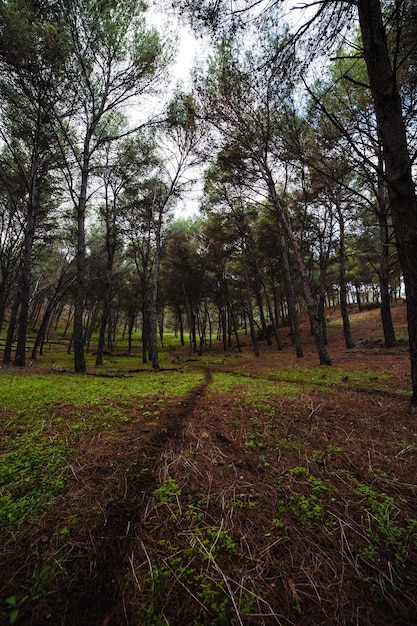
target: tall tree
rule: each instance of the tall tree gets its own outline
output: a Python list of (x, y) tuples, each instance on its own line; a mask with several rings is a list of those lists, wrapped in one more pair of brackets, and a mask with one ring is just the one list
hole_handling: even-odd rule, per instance
[(124, 0), (116, 2), (112, 0), (61, 0), (60, 5), (68, 30), (71, 54), (71, 62), (68, 68), (71, 81), (68, 87), (68, 102), (65, 110), (57, 109), (55, 120), (59, 124), (58, 133), (63, 135), (71, 150), (72, 158), (66, 161), (66, 177), (73, 204), (77, 230), (77, 282), (74, 321), (74, 368), (78, 373), (86, 370), (84, 351), (83, 310), (86, 292), (85, 286), (86, 234), (86, 212), (91, 193), (90, 179), (93, 156), (100, 146), (118, 139), (120, 134), (114, 135), (112, 126), (107, 123), (112, 113), (150, 92), (162, 77), (168, 60), (168, 51), (155, 30), (147, 27), (145, 21), (143, 4), (138, 1)]
[[(385, 177), (397, 246), (404, 277), (407, 301), (407, 311), (412, 383), (412, 396), (409, 408), (411, 412), (417, 412), (417, 204), (415, 187), (412, 174), (412, 159), (410, 155), (404, 118), (406, 97), (401, 92), (398, 80), (398, 75), (405, 58), (415, 58), (415, 27), (417, 20), (416, 3), (405, 0), (390, 1), (374, 0), (306, 0), (301, 9), (310, 7), (314, 10), (292, 38), (292, 43), (301, 39), (306, 33), (310, 33), (309, 42), (310, 60), (323, 53), (323, 49), (330, 51), (339, 43), (356, 12), (359, 22), (363, 47), (362, 52), (365, 60), (385, 166)], [(214, 28), (218, 27), (225, 12), (241, 20), (249, 6), (243, 2), (228, 3), (224, 0), (201, 0), (192, 3), (188, 0), (176, 0), (175, 4), (188, 11), (197, 19)], [(395, 45), (390, 50), (388, 46), (387, 26), (395, 23), (394, 36)], [(248, 8), (259, 7), (266, 8), (256, 0)], [(317, 25), (315, 36), (311, 38), (311, 27)], [(390, 18), (385, 21), (383, 13), (386, 8)], [(277, 3), (272, 1), (267, 8), (274, 7)]]
[(417, 201), (411, 166), (412, 162), (410, 157), (395, 64), (391, 62), (387, 42), (387, 37), (380, 0), (358, 0), (357, 5), (363, 44), (363, 51), (369, 77), (380, 139), (383, 149), (388, 195), (399, 257), (404, 275), (407, 303), (407, 314), (411, 363), (412, 395), (409, 411), (417, 412)]
[(298, 237), (292, 228), (286, 202), (288, 173), (290, 166), (283, 139), (287, 125), (286, 114), (291, 107), (292, 85), (271, 61), (271, 57), (280, 47), (283, 34), (277, 35), (273, 29), (258, 41), (258, 46), (252, 45), (251, 50), (245, 50), (242, 41), (238, 43), (228, 40), (221, 45), (216, 56), (211, 61), (205, 82), (201, 83), (200, 91), (207, 118), (220, 134), (225, 146), (229, 145), (228, 150), (229, 160), (239, 172), (242, 183), (254, 193), (269, 200), (275, 211), (285, 237), (291, 247), (302, 286), (304, 299), (310, 317), (320, 364), (331, 364), (331, 359), (326, 350), (317, 314), (317, 304), (312, 293)]
[(19, 280), (20, 308), (16, 353), (14, 363), (19, 366), (25, 366), (25, 359), (32, 264), (32, 254), (38, 222), (43, 211), (45, 216), (45, 198), (50, 190), (45, 187), (50, 185), (52, 164), (54, 160), (52, 135), (50, 127), (51, 111), (60, 94), (65, 56), (65, 45), (62, 30), (56, 20), (54, 7), (27, 0), (10, 0), (0, 5), (0, 104), (2, 115), (0, 130), (2, 140), (7, 146), (15, 167), (26, 189), (26, 204), (21, 276)]

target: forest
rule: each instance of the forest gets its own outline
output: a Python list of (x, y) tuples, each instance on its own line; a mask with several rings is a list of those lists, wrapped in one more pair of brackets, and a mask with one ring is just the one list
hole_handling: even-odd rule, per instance
[[(202, 28), (214, 28), (210, 52), (193, 70), (192, 89), (168, 82), (175, 52), (175, 35), (163, 35), (147, 23), (145, 7), (137, 3), (18, 2), (2, 3), (1, 104), (1, 271), (0, 328), (7, 328), (2, 363), (24, 367), (28, 357), (27, 332), (37, 330), (29, 358), (34, 361), (59, 323), (64, 321), (70, 329), (75, 372), (85, 372), (85, 350), (90, 348), (93, 331), (99, 331), (96, 365), (100, 366), (118, 325), (123, 325), (130, 339), (137, 324), (142, 328), (143, 360), (158, 369), (158, 337), (166, 324), (182, 333), (185, 326), (190, 331), (192, 352), (200, 352), (213, 334), (229, 347), (242, 326), (249, 327), (255, 356), (259, 353), (257, 334), (266, 335), (279, 346), (279, 325), (289, 324), (297, 355), (303, 355), (297, 320), (298, 312), (308, 310), (320, 364), (332, 363), (326, 347), (326, 305), (340, 305), (347, 348), (353, 345), (346, 306), (353, 300), (380, 303), (386, 348), (396, 344), (389, 306), (395, 297), (407, 295), (413, 393), (415, 382), (414, 318), (416, 209), (412, 169), (415, 152), (415, 3), (376, 5), (395, 102), (383, 103), (373, 77), (363, 41), (366, 17), (359, 12), (360, 26), (348, 6), (326, 2), (295, 34), (285, 21), (280, 7), (255, 3), (256, 17), (247, 12), (213, 16), (205, 5), (188, 7)], [(183, 217), (174, 208), (186, 204), (198, 175), (202, 180), (198, 215)], [(391, 110), (391, 118), (400, 115), (400, 131), (386, 121)]]
[[(154, 0), (1, 0), (0, 5), (0, 453), (0, 524), (3, 536), (0, 564), (0, 621), (33, 625), (183, 624), (412, 625), (417, 618), (417, 513), (415, 499), (417, 380), (417, 206), (415, 184), (417, 149), (417, 3), (413, 0), (307, 0), (297, 6), (289, 0)], [(176, 63), (183, 29), (192, 29), (197, 52), (186, 74)]]

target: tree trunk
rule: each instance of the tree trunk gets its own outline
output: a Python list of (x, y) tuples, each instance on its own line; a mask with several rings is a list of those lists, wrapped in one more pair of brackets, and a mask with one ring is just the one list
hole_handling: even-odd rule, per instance
[(394, 71), (390, 62), (380, 0), (358, 0), (357, 4), (365, 57), (372, 92), (378, 129), (383, 149), (389, 201), (400, 262), (403, 271), (406, 295), (408, 328), (411, 366), (412, 392), (410, 411), (417, 412), (417, 203), (405, 128), (402, 113), (402, 105)]
[(87, 198), (88, 170), (88, 159), (85, 157), (82, 173), (81, 187), (77, 211), (77, 255), (76, 289), (74, 305), (75, 308), (74, 313), (73, 342), (74, 348), (74, 366), (75, 372), (82, 373), (86, 371), (86, 367), (84, 351), (84, 337), (83, 320), (85, 293), (85, 258), (86, 254), (85, 231), (85, 211)]
[(288, 314), (288, 320), (291, 330), (292, 341), (294, 342), (296, 352), (296, 356), (299, 358), (303, 357), (303, 350), (297, 312), (295, 302), (295, 296), (292, 276), (289, 262), (287, 244), (282, 229), (282, 225), (278, 223), (281, 252), (282, 265), (286, 295)]
[(17, 320), (21, 300), (19, 294), (17, 294), (14, 300), (10, 316), (4, 351), (3, 356), (3, 364), (8, 365), (11, 363), (11, 359), (12, 347)]
[[(32, 269), (32, 252), (35, 233), (38, 197), (36, 180), (33, 180), (31, 189), (29, 195), (27, 217), (22, 265), (22, 273), (20, 285), (20, 304), (19, 323), (14, 365), (19, 366), (25, 366), (26, 362), (26, 343), (28, 324), (30, 292)], [(34, 177), (38, 168), (38, 159), (32, 166), (35, 170)]]
[(346, 257), (345, 234), (345, 222), (342, 210), (338, 202), (337, 201), (336, 206), (338, 216), (339, 232), (340, 239), (339, 244), (339, 270), (340, 292), (340, 307), (343, 324), (343, 330), (346, 348), (349, 349), (353, 348), (355, 344), (352, 337), (347, 305), (347, 276), (346, 267), (347, 261)]
[(286, 217), (276, 190), (272, 174), (268, 167), (264, 166), (266, 180), (273, 205), (276, 211), (279, 222), (293, 250), (303, 290), (304, 299), (310, 319), (312, 332), (314, 336), (317, 351), (319, 358), (320, 365), (331, 365), (331, 358), (326, 349), (321, 326), (318, 317), (317, 305), (311, 292), (310, 284), (307, 275), (299, 244)]
[(379, 221), (381, 244), (382, 245), (380, 261), (380, 285), (381, 307), (381, 318), (384, 336), (384, 344), (386, 348), (391, 348), (396, 346), (396, 337), (391, 312), (391, 300), (389, 286), (390, 263), (389, 258), (389, 230), (386, 217), (386, 214), (379, 214)]
[(382, 173), (384, 164), (382, 150), (378, 156), (380, 174), (378, 174), (378, 208), (377, 212), (379, 227), (381, 249), (380, 258), (379, 280), (381, 301), (381, 318), (384, 336), (384, 344), (386, 348), (391, 348), (396, 346), (396, 340), (391, 311), (391, 306), (389, 286), (390, 270), (390, 237), (388, 219), (388, 213), (389, 211), (385, 186)]
[(31, 358), (36, 361), (37, 356), (37, 352), (41, 345), (44, 339), (49, 322), (53, 312), (56, 305), (56, 296), (54, 295), (49, 301), (45, 310), (38, 333), (37, 334), (32, 351)]
[(275, 314), (272, 309), (272, 304), (269, 296), (266, 289), (266, 286), (264, 286), (264, 290), (268, 311), (269, 317), (272, 322), (272, 331), (274, 335), (277, 349), (278, 351), (282, 350), (281, 344), (278, 331), (278, 322), (279, 324), (277, 312), (275, 287), (273, 280), (272, 281), (273, 296), (275, 308)]
[(159, 277), (161, 258), (161, 240), (162, 218), (162, 210), (159, 211), (158, 219), (155, 225), (156, 230), (155, 235), (156, 240), (155, 245), (155, 254), (153, 268), (151, 292), (150, 315), (150, 345), (152, 366), (154, 370), (158, 371), (160, 368), (157, 342), (158, 332), (158, 308), (159, 286)]
[(103, 357), (105, 341), (106, 329), (109, 323), (110, 317), (112, 294), (112, 284), (113, 280), (112, 271), (112, 259), (108, 264), (106, 275), (106, 282), (103, 306), (102, 313), (102, 317), (100, 323), (100, 328), (99, 335), (95, 366), (103, 366)]

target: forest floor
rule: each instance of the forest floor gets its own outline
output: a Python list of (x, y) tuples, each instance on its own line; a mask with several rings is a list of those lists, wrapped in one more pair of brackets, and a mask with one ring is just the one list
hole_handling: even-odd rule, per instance
[[(339, 311), (329, 312), (328, 347), (334, 366), (320, 368), (307, 325), (302, 329), (305, 357), (296, 358), (286, 329), (282, 329), (283, 350), (261, 343), (261, 357), (253, 358), (247, 337), (243, 353), (212, 348), (201, 357), (190, 357), (186, 347), (171, 348), (167, 371), (152, 376), (199, 376), (183, 395), (115, 396), (105, 402), (124, 419), (77, 434), (76, 444), (66, 456), (65, 485), (54, 497), (52, 506), (28, 515), (13, 528), (4, 530), (0, 545), (0, 621), (28, 626), (196, 625), (298, 625), (416, 626), (417, 618), (417, 417), (407, 412), (411, 384), (408, 349), (404, 342), (389, 350), (383, 349), (379, 310), (352, 312), (353, 349), (345, 349)], [(76, 397), (50, 409), (49, 440), (57, 437), (56, 423), (77, 424)], [(45, 355), (43, 365), (34, 364), (23, 373), (1, 372), (8, 380), (47, 374), (59, 386), (60, 374)], [(114, 363), (100, 372), (102, 385), (115, 378), (134, 384), (144, 372), (118, 369)], [(405, 304), (393, 307), (394, 325), (400, 337), (405, 337)], [(2, 407), (0, 431), (4, 438), (11, 423), (11, 407)], [(84, 420), (96, 418), (98, 401), (82, 410)]]

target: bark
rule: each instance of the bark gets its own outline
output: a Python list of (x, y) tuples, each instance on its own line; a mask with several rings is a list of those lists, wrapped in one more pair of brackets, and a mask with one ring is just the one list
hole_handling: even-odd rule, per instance
[(384, 344), (386, 348), (390, 348), (395, 347), (396, 343), (395, 332), (392, 319), (389, 284), (390, 272), (390, 240), (388, 218), (389, 209), (386, 194), (386, 188), (382, 177), (383, 167), (383, 162), (382, 153), (379, 156), (379, 167), (381, 174), (378, 175), (378, 208), (377, 213), (379, 225), (380, 239), (381, 246), (379, 275), (381, 302), (381, 318), (384, 336)]
[(40, 326), (39, 330), (36, 337), (32, 351), (31, 358), (36, 361), (38, 350), (42, 344), (50, 321), (51, 317), (56, 305), (56, 300), (53, 296), (49, 301), (46, 307)]
[(292, 277), (289, 262), (287, 246), (280, 222), (278, 225), (279, 231), (282, 264), (288, 312), (288, 320), (291, 330), (292, 341), (294, 342), (297, 357), (299, 358), (303, 357), (303, 350), (297, 312), (295, 302), (295, 295)]
[(274, 179), (268, 166), (264, 165), (263, 168), (271, 199), (280, 223), (293, 251), (301, 282), (303, 291), (304, 299), (311, 322), (311, 326), (314, 337), (320, 365), (331, 365), (332, 361), (330, 356), (326, 349), (321, 326), (318, 316), (318, 312), (317, 305), (312, 294), (311, 289), (299, 244), (290, 225), (283, 209), (275, 187)]
[(259, 349), (256, 332), (255, 326), (253, 309), (252, 300), (252, 296), (249, 284), (249, 275), (247, 267), (247, 263), (246, 254), (243, 254), (243, 273), (245, 284), (245, 295), (247, 310), (249, 321), (250, 332), (252, 343), (254, 355), (259, 358)]
[(102, 317), (100, 323), (99, 339), (98, 340), (96, 359), (95, 366), (103, 366), (103, 360), (105, 340), (105, 335), (107, 326), (109, 321), (110, 307), (110, 303), (106, 294), (103, 305)]
[(389, 257), (389, 230), (385, 214), (383, 215), (379, 214), (379, 220), (380, 234), (382, 247), (380, 261), (380, 284), (381, 306), (381, 318), (384, 336), (384, 344), (386, 348), (391, 348), (396, 346), (396, 337), (391, 312), (391, 299), (389, 285), (390, 262)]
[(311, 291), (299, 245), (283, 212), (281, 210), (280, 217), (285, 232), (291, 244), (294, 254), (301, 280), (304, 296), (305, 303), (310, 317), (312, 330), (315, 340), (316, 347), (319, 358), (320, 365), (331, 365), (332, 361), (330, 356), (327, 352), (321, 326), (318, 315), (318, 308)]
[(74, 305), (74, 322), (73, 333), (74, 355), (74, 368), (75, 372), (84, 373), (86, 369), (84, 350), (84, 338), (83, 321), (85, 294), (85, 261), (86, 253), (85, 230), (85, 214), (87, 199), (87, 190), (89, 174), (89, 145), (91, 137), (88, 133), (85, 140), (83, 163), (81, 174), (81, 184), (79, 198), (77, 208), (77, 254), (76, 291)]
[[(278, 324), (277, 307), (275, 304), (275, 314), (273, 313), (271, 301), (265, 286), (264, 287), (264, 292), (266, 300), (268, 311), (269, 318), (272, 322), (272, 332), (275, 338), (276, 346), (278, 351), (282, 350), (281, 344), (278, 331)], [(272, 286), (273, 290), (274, 303), (276, 296), (275, 291), (275, 287), (274, 282)]]
[(318, 301), (317, 312), (318, 320), (322, 330), (323, 340), (326, 346), (328, 342), (327, 337), (327, 325), (325, 311), (325, 292), (320, 292)]
[(31, 171), (31, 187), (29, 193), (28, 206), (25, 231), (24, 249), (22, 263), (22, 274), (20, 286), (20, 306), (19, 323), (14, 365), (19, 366), (25, 366), (26, 362), (26, 342), (28, 325), (31, 280), (32, 270), (32, 253), (35, 235), (36, 221), (38, 213), (39, 197), (37, 179), (39, 167), (39, 159), (40, 151), (37, 145)]
[(405, 129), (402, 113), (402, 105), (394, 71), (390, 62), (380, 0), (358, 0), (357, 4), (361, 31), (364, 48), (364, 55), (373, 97), (378, 130), (383, 149), (389, 202), (400, 262), (402, 267), (405, 285), (411, 368), (412, 392), (410, 411), (417, 412), (417, 204)]
[(19, 310), (21, 299), (18, 293), (14, 300), (10, 316), (4, 351), (3, 356), (3, 364), (7, 365), (11, 363), (11, 359), (12, 347)]
[(340, 293), (340, 307), (343, 324), (343, 330), (346, 348), (349, 349), (353, 348), (355, 344), (352, 337), (347, 305), (347, 272), (346, 268), (347, 264), (345, 240), (345, 222), (342, 210), (339, 204), (336, 202), (336, 207), (338, 216), (339, 232), (339, 271)]
[(236, 321), (236, 317), (232, 310), (232, 319), (233, 329), (236, 341), (236, 347), (238, 352), (241, 353), (242, 349), (241, 350), (241, 345), (240, 341), (239, 334)]
[(155, 371), (160, 369), (157, 340), (158, 332), (158, 312), (159, 278), (161, 258), (161, 237), (162, 221), (163, 217), (162, 212), (160, 209), (156, 226), (155, 239), (156, 237), (155, 248), (155, 254), (153, 268), (152, 284), (150, 310), (150, 347), (152, 366)]

